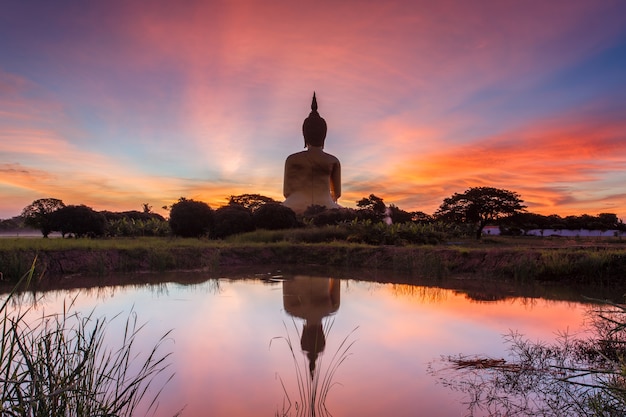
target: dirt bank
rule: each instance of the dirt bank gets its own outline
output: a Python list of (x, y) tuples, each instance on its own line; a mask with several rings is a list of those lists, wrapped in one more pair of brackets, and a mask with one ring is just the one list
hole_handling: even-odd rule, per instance
[(382, 269), (433, 277), (464, 275), (486, 278), (499, 278), (521, 280), (546, 280), (599, 283), (623, 282), (626, 275), (626, 250), (596, 248), (499, 248), (425, 247), (361, 246), (352, 245), (269, 244), (260, 246), (142, 248), (124, 249), (7, 250), (0, 252), (0, 270), (5, 280), (15, 280), (28, 270), (36, 256), (36, 275), (55, 276), (73, 274), (104, 274), (124, 272), (182, 270), (197, 269), (216, 270), (222, 267), (271, 264), (276, 265), (324, 265), (340, 267)]

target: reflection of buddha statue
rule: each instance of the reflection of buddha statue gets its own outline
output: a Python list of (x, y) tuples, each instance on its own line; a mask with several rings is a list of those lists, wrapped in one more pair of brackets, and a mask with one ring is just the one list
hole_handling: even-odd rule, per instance
[(324, 350), (326, 340), (323, 330), (322, 319), (334, 313), (338, 310), (340, 302), (340, 281), (336, 279), (304, 276), (296, 276), (291, 280), (283, 281), (283, 304), (286, 311), (291, 315), (305, 320), (301, 338), (301, 347), (309, 359), (309, 369), (312, 379), (315, 369), (315, 363), (319, 354)]
[(325, 206), (327, 208), (339, 208), (337, 201), (341, 194), (341, 169), (339, 160), (334, 156), (323, 151), (327, 128), (326, 123), (317, 111), (317, 102), (314, 92), (310, 113), (303, 123), (303, 132), (306, 150), (288, 156), (285, 163), (284, 182), (283, 193), (286, 199), (282, 204), (301, 214), (311, 205)]

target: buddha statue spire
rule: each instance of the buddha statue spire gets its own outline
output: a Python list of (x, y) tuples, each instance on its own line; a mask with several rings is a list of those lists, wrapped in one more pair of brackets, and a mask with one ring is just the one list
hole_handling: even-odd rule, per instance
[(304, 138), (305, 146), (309, 145), (319, 147), (323, 147), (325, 138), (327, 133), (327, 126), (325, 120), (318, 114), (318, 105), (315, 92), (314, 92), (311, 105), (311, 111), (308, 117), (304, 121), (302, 129)]

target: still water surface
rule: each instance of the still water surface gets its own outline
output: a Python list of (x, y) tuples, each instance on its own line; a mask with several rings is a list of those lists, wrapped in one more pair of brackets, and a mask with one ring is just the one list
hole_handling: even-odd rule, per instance
[(172, 352), (171, 361), (175, 376), (163, 390), (156, 416), (170, 416), (183, 409), (181, 416), (303, 416), (312, 414), (302, 403), (310, 403), (310, 387), (317, 387), (316, 416), (465, 416), (467, 412), (462, 395), (443, 386), (427, 371), (429, 363), (445, 355), (478, 354), (499, 358), (508, 357), (503, 337), (513, 329), (533, 340), (553, 341), (559, 332), (575, 333), (581, 330), (588, 307), (580, 301), (548, 299), (549, 290), (538, 291), (542, 294), (519, 296), (509, 289), (497, 296), (489, 283), (467, 290), (454, 289), (454, 285), (439, 286), (431, 283), (414, 285), (360, 281), (357, 273), (337, 279), (333, 274), (320, 275), (259, 269), (258, 273), (211, 276), (200, 273), (181, 273), (163, 277), (167, 282), (140, 285), (104, 286), (81, 289), (52, 290), (38, 294), (33, 314), (61, 311), (65, 302), (75, 298), (73, 310), (109, 317), (122, 313), (108, 328), (113, 343), (122, 330), (125, 316), (134, 311), (145, 325), (140, 340), (147, 352), (167, 330), (174, 330), (163, 348)]

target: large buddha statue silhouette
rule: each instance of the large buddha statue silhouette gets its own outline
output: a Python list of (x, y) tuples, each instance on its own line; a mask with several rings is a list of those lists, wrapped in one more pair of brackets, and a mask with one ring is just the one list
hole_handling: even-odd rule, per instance
[(341, 195), (341, 168), (339, 160), (334, 156), (323, 151), (327, 130), (326, 121), (318, 114), (316, 97), (314, 92), (313, 96), (310, 115), (304, 120), (302, 128), (306, 150), (288, 156), (285, 163), (283, 195), (287, 199), (282, 203), (299, 214), (303, 213), (309, 206), (315, 205), (324, 206), (328, 208), (339, 208), (337, 201)]

